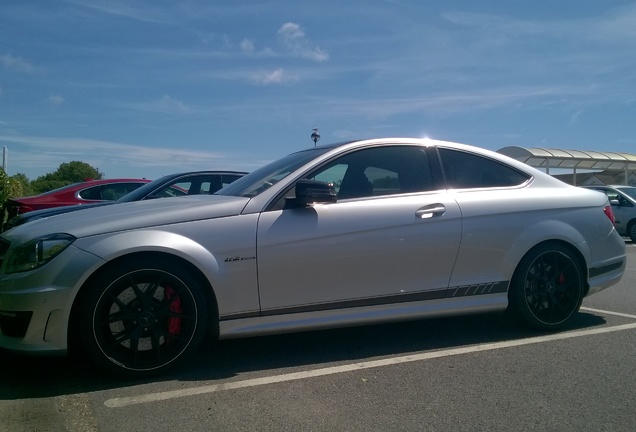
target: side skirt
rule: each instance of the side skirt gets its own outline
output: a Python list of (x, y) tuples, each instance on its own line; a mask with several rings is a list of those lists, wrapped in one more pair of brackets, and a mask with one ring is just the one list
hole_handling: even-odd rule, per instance
[(225, 339), (315, 330), (399, 321), (406, 321), (411, 320), (503, 311), (508, 307), (507, 291), (490, 294), (471, 295), (424, 301), (347, 308), (273, 315), (248, 317), (223, 320), (219, 323), (219, 338)]

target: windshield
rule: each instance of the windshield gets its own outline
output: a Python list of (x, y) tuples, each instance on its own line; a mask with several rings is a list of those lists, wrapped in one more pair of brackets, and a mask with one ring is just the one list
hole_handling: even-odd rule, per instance
[(268, 189), (276, 183), (311, 160), (321, 155), (331, 149), (330, 147), (320, 147), (294, 153), (271, 163), (250, 173), (227, 186), (216, 193), (218, 195), (248, 197), (253, 197)]
[(128, 202), (137, 201), (141, 200), (152, 192), (159, 186), (163, 184), (176, 176), (173, 175), (167, 175), (151, 182), (147, 183), (140, 187), (130, 192), (116, 201), (119, 202)]

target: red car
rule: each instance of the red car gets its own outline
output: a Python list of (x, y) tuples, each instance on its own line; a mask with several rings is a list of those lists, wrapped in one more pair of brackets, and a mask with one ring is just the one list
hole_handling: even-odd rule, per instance
[(8, 199), (4, 207), (8, 213), (9, 218), (28, 212), (41, 209), (64, 206), (96, 203), (106, 201), (113, 201), (151, 181), (143, 179), (104, 179), (100, 180), (92, 180), (65, 186), (36, 196)]

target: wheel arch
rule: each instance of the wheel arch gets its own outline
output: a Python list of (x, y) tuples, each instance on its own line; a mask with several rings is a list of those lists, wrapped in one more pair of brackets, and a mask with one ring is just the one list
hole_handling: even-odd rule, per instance
[(208, 313), (206, 326), (207, 330), (206, 338), (211, 338), (218, 339), (219, 329), (219, 310), (216, 295), (211, 283), (201, 270), (195, 265), (184, 258), (164, 252), (149, 251), (135, 252), (119, 256), (105, 263), (93, 272), (83, 283), (74, 299), (71, 309), (69, 320), (68, 332), (69, 350), (76, 350), (78, 310), (82, 302), (82, 297), (90, 290), (90, 286), (104, 274), (126, 261), (146, 259), (150, 259), (155, 262), (159, 262), (167, 260), (186, 269), (197, 281), (203, 289), (203, 294), (207, 304)]
[[(544, 331), (553, 331), (564, 327), (571, 321), (580, 308), (589, 286), (584, 256), (574, 245), (561, 241), (552, 241), (548, 240), (537, 244), (526, 253), (515, 270), (508, 292), (508, 306), (505, 314), (511, 319), (524, 327)], [(557, 253), (563, 257), (556, 257), (545, 260), (544, 256)], [(578, 275), (574, 274), (575, 266), (578, 267)]]
[(581, 269), (584, 282), (584, 298), (589, 290), (588, 271), (588, 266), (587, 261), (582, 251), (573, 244), (567, 241), (560, 239), (547, 239), (549, 240), (544, 240), (536, 244), (525, 253), (518, 262), (513, 273), (513, 281), (520, 269), (522, 261), (536, 250), (550, 245), (558, 245), (565, 248), (572, 253), (579, 263)]

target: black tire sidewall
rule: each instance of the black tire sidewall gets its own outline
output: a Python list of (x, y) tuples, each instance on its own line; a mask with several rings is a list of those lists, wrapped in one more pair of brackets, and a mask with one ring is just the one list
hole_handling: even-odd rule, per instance
[[(128, 259), (108, 266), (101, 271), (84, 286), (78, 300), (77, 332), (82, 351), (101, 369), (113, 375), (129, 378), (140, 378), (162, 374), (169, 370), (174, 369), (193, 355), (198, 348), (206, 332), (208, 315), (207, 306), (200, 284), (192, 275), (181, 266), (168, 259), (137, 257), (133, 259)], [(94, 314), (98, 303), (105, 292), (112, 284), (126, 275), (141, 270), (157, 271), (169, 274), (180, 280), (187, 287), (196, 305), (197, 313), (197, 320), (194, 331), (189, 343), (178, 356), (162, 366), (150, 369), (129, 369), (114, 362), (107, 357), (99, 346), (94, 333)]]
[[(535, 329), (548, 331), (555, 330), (565, 327), (574, 317), (582, 304), (585, 280), (584, 272), (581, 267), (581, 263), (573, 253), (567, 248), (558, 244), (545, 244), (536, 247), (527, 253), (520, 262), (513, 276), (508, 294), (509, 304), (507, 312), (510, 317), (522, 325)], [(580, 280), (578, 296), (575, 306), (566, 318), (556, 323), (547, 323), (539, 319), (530, 308), (526, 299), (524, 285), (526, 276), (530, 268), (536, 260), (542, 255), (551, 252), (555, 252), (560, 253), (568, 257), (575, 265)]]

